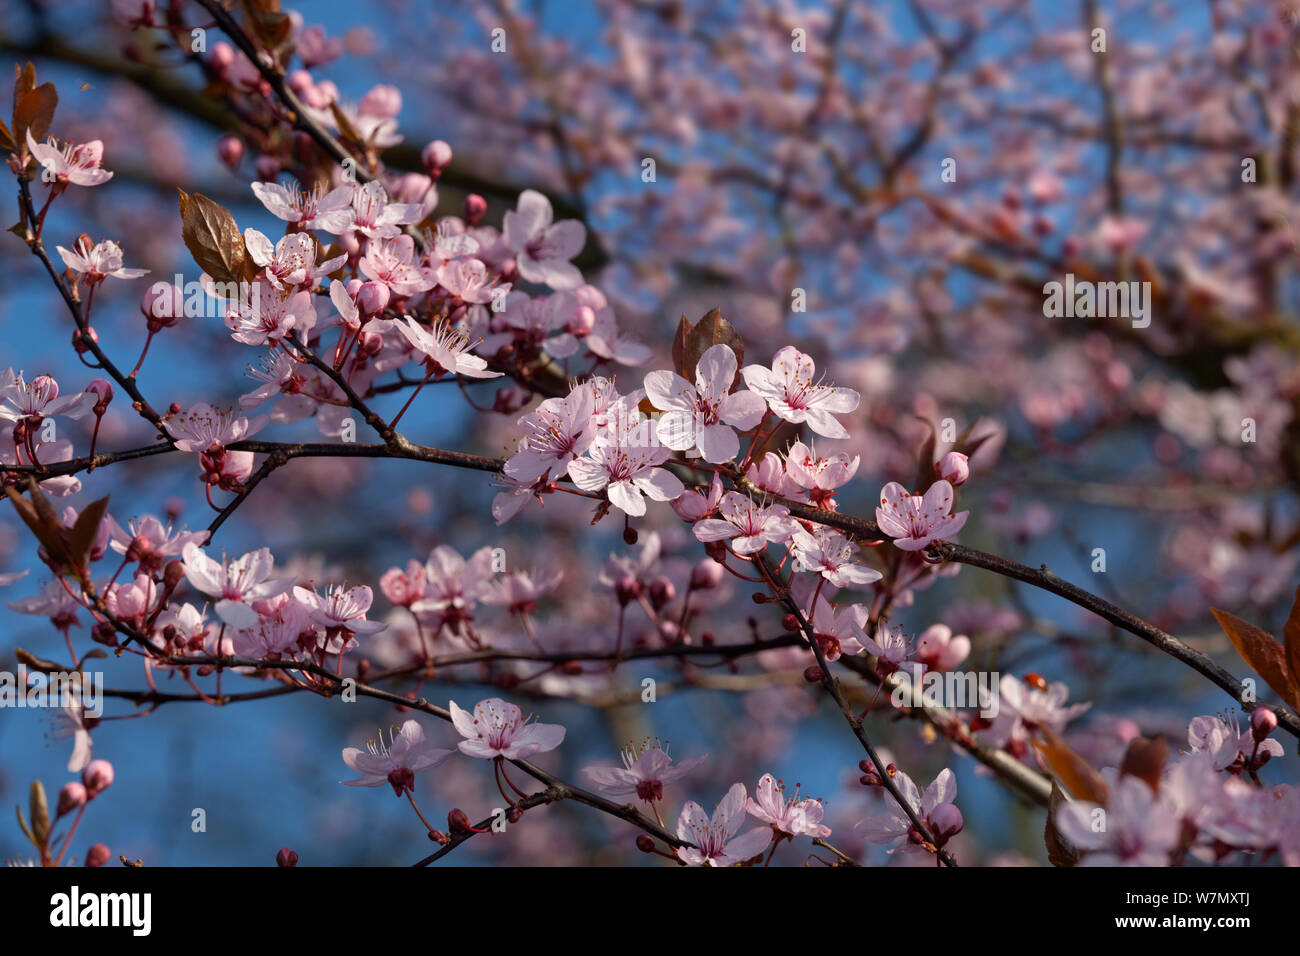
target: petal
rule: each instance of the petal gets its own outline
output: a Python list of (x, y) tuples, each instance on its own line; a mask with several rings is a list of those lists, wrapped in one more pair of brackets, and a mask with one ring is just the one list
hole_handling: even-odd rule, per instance
[(730, 426), (719, 423), (702, 428), (696, 437), (696, 443), (705, 461), (715, 464), (733, 460), (739, 452), (739, 438)]
[(767, 409), (766, 401), (756, 392), (743, 390), (727, 396), (719, 406), (719, 416), (721, 420), (742, 431), (748, 430), (758, 425)]
[(696, 369), (696, 385), (700, 393), (713, 397), (724, 395), (730, 390), (736, 376), (737, 364), (735, 353), (729, 346), (719, 343), (708, 348), (699, 358)]

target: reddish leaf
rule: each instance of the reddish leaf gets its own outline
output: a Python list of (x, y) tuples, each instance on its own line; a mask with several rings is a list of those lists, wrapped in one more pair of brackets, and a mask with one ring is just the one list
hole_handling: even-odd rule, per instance
[(4, 488), (20, 517), (33, 533), (55, 565), (70, 568), (72, 564), (66, 543), (66, 529), (53, 513), (52, 508), (44, 498), (34, 480), (29, 480), (32, 500), (28, 501), (12, 486)]
[(689, 336), (694, 327), (683, 314), (680, 319), (679, 325), (674, 336), (672, 344), (672, 357), (674, 370), (685, 378), (684, 369), (686, 343)]
[(934, 464), (934, 457), (937, 441), (937, 433), (933, 423), (926, 419), (918, 417), (929, 428), (929, 434), (921, 449), (918, 459), (918, 468), (912, 488), (918, 492), (924, 492), (936, 479)]
[(54, 84), (49, 82), (37, 86), (35, 68), (29, 61), (23, 69), (15, 65), (15, 82), (12, 121), (12, 137), (16, 144), (24, 143), (29, 128), (34, 139), (39, 141), (45, 138), (51, 124), (58, 100)]
[(89, 504), (80, 513), (70, 533), (68, 544), (68, 550), (77, 567), (85, 567), (89, 562), (89, 557), (102, 521), (107, 510), (110, 497), (106, 496)]
[(1295, 706), (1297, 702), (1296, 686), (1288, 666), (1286, 652), (1282, 645), (1270, 634), (1230, 613), (1211, 607), (1212, 613), (1244, 661), (1287, 703)]
[(188, 194), (178, 188), (183, 240), (198, 266), (216, 281), (230, 283), (250, 280), (255, 273), (257, 267), (247, 255), (244, 241), (232, 214), (224, 207), (200, 194)]
[(1035, 745), (1051, 769), (1075, 798), (1106, 804), (1109, 794), (1109, 789), (1100, 773), (1053, 731), (1046, 727), (1039, 727), (1045, 740), (1034, 740)]
[(1148, 738), (1138, 737), (1131, 741), (1126, 751), (1120, 767), (1120, 775), (1132, 775), (1146, 782), (1154, 792), (1158, 792), (1162, 769), (1167, 759), (1167, 747), (1163, 737)]
[(687, 336), (683, 352), (683, 369), (680, 373), (687, 381), (694, 382), (696, 367), (702, 354), (714, 345), (723, 344), (729, 346), (736, 355), (738, 366), (743, 366), (744, 352), (743, 342), (740, 335), (726, 319), (722, 317), (719, 308), (713, 308), (694, 327)]
[(1300, 683), (1300, 587), (1296, 593), (1296, 598), (1283, 629), (1284, 644), (1288, 666), (1288, 672), (1293, 678), (1293, 683)]
[(1044, 835), (1049, 862), (1055, 867), (1072, 867), (1079, 862), (1080, 852), (1061, 836), (1055, 821), (1057, 811), (1069, 802), (1057, 781), (1053, 780)]

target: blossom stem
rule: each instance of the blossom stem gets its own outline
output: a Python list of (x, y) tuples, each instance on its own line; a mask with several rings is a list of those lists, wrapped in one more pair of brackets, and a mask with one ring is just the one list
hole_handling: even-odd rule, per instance
[(155, 334), (151, 329), (147, 335), (145, 343), (139, 358), (133, 370), (129, 373), (128, 378), (134, 378), (142, 366), (149, 349), (152, 340)]
[(413, 391), (395, 418), (388, 425), (388, 429), (395, 429), (398, 423), (424, 386), (432, 378), (433, 370), (429, 368), (425, 377)]
[(64, 838), (58, 855), (55, 859), (53, 865), (57, 867), (62, 863), (63, 858), (71, 844), (74, 835), (88, 805), (88, 800), (80, 806), (71, 826), (68, 832)]
[(436, 832), (434, 827), (430, 825), (422, 813), (415, 800), (411, 788), (406, 788), (405, 793), (410, 804), (420, 820), (429, 832)]

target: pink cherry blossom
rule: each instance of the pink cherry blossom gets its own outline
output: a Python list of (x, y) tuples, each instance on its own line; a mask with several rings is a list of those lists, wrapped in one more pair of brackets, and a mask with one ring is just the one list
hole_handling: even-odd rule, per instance
[(535, 410), (519, 419), (526, 432), (519, 449), (505, 464), (504, 472), (520, 483), (530, 484), (549, 473), (551, 480), (559, 479), (568, 473), (570, 462), (585, 454), (595, 437), (595, 429), (592, 421), (595, 405), (595, 394), (588, 384), (577, 385), (566, 398), (552, 398), (541, 402)]
[(346, 255), (338, 256), (316, 264), (317, 247), (314, 239), (309, 233), (291, 233), (273, 244), (267, 236), (257, 230), (249, 228), (244, 230), (245, 244), (254, 263), (263, 269), (266, 280), (277, 290), (282, 290), (286, 287), (312, 286), (322, 277), (338, 269), (347, 259)]
[(465, 739), (459, 743), (459, 749), (466, 755), (488, 759), (499, 757), (514, 760), (526, 759), (537, 753), (553, 750), (563, 741), (565, 734), (564, 726), (530, 722), (524, 719), (521, 710), (515, 705), (498, 698), (490, 698), (479, 702), (471, 713), (458, 707), (453, 700), (449, 704), (453, 724)]
[(250, 187), (268, 211), (281, 220), (298, 225), (303, 230), (322, 229), (337, 234), (345, 232), (351, 219), (352, 188), (344, 186), (330, 190), (320, 187), (310, 190), (304, 190), (296, 183), (287, 187), (276, 183), (254, 182)]
[(651, 372), (644, 377), (647, 396), (662, 413), (657, 426), (658, 439), (670, 448), (683, 451), (697, 449), (706, 462), (715, 463), (733, 460), (739, 449), (739, 441), (733, 427), (745, 431), (758, 425), (765, 411), (765, 403), (758, 394), (748, 391), (730, 392), (737, 370), (736, 354), (726, 344), (715, 344), (705, 351), (698, 361), (693, 385), (674, 372), (664, 370)]
[(677, 834), (680, 839), (695, 845), (676, 849), (678, 858), (688, 865), (730, 866), (752, 858), (763, 852), (771, 842), (772, 832), (768, 827), (756, 827), (739, 836), (735, 835), (746, 820), (747, 791), (743, 784), (735, 783), (728, 791), (710, 818), (699, 804), (692, 801), (686, 803), (681, 812), (677, 825)]
[(820, 824), (825, 810), (820, 800), (801, 798), (798, 790), (788, 801), (784, 795), (784, 785), (768, 772), (760, 778), (754, 797), (746, 801), (746, 809), (749, 814), (770, 825), (776, 830), (789, 836), (807, 836), (815, 838), (825, 838), (831, 834), (831, 828)]
[(1191, 721), (1188, 728), (1188, 743), (1193, 751), (1209, 753), (1216, 770), (1226, 770), (1236, 765), (1238, 769), (1259, 754), (1266, 754), (1270, 757), (1280, 757), (1284, 755), (1284, 750), (1279, 742), (1267, 737), (1257, 744), (1249, 725), (1242, 731), (1235, 714), (1231, 716), (1198, 716)]
[(971, 645), (969, 637), (962, 635), (954, 636), (950, 627), (943, 624), (935, 624), (926, 629), (918, 636), (916, 658), (930, 668), (945, 671), (953, 670), (965, 660), (970, 653)]
[[(1062, 836), (1072, 845), (1087, 852), (1080, 864), (1086, 866), (1167, 866), (1170, 852), (1178, 845), (1180, 823), (1170, 811), (1159, 802), (1148, 783), (1135, 776), (1123, 775), (1112, 788), (1101, 818), (1097, 816), (1098, 804), (1083, 800), (1075, 800), (1061, 806), (1056, 813), (1056, 824)], [(1104, 819), (1104, 826), (1094, 826), (1096, 819)]]
[(419, 562), (413, 559), (407, 562), (406, 570), (394, 566), (380, 576), (379, 583), (381, 591), (390, 602), (398, 606), (409, 607), (426, 596), (428, 582), (424, 566)]
[(801, 527), (789, 515), (789, 509), (775, 504), (764, 507), (743, 493), (731, 491), (723, 496), (719, 510), (720, 518), (697, 521), (693, 529), (696, 538), (703, 542), (731, 539), (731, 547), (737, 554), (746, 555), (761, 551), (769, 545), (788, 541)]
[(52, 136), (46, 144), (36, 143), (29, 128), (26, 132), (27, 148), (44, 169), (43, 177), (47, 182), (92, 187), (106, 183), (115, 174), (102, 168), (103, 143), (97, 139), (80, 145), (69, 143), (60, 150)]
[(358, 779), (343, 782), (346, 786), (379, 787), (386, 783), (392, 785), (397, 796), (413, 788), (413, 775), (422, 770), (436, 768), (453, 755), (454, 750), (437, 748), (427, 741), (422, 726), (414, 719), (405, 721), (399, 731), (385, 744), (382, 733), (367, 742), (366, 752), (356, 748), (345, 748), (342, 752), (343, 759), (349, 768), (361, 775)]
[(903, 551), (916, 551), (926, 548), (932, 541), (949, 539), (964, 526), (969, 514), (968, 510), (954, 515), (949, 513), (953, 503), (953, 487), (944, 479), (931, 485), (923, 497), (909, 493), (904, 487), (896, 482), (887, 483), (880, 493), (881, 504), (876, 509), (876, 519), (881, 531), (893, 538), (893, 545)]
[(599, 434), (589, 448), (586, 456), (573, 460), (569, 465), (569, 475), (578, 487), (587, 491), (605, 491), (611, 504), (633, 517), (643, 516), (647, 510), (645, 496), (657, 501), (673, 501), (685, 491), (681, 480), (665, 469), (657, 467), (669, 458), (669, 448), (651, 441), (646, 433), (653, 425), (632, 407), (623, 406), (608, 430)]
[(459, 634), (463, 625), (471, 618), (476, 603), (486, 595), (493, 573), (493, 553), (491, 547), (484, 547), (475, 552), (467, 561), (451, 547), (440, 545), (432, 550), (425, 566), (428, 581), (426, 595), (412, 605), (411, 610), (422, 617), (428, 617), (436, 628), (445, 627)]
[(304, 290), (293, 291), (290, 287), (274, 285), (268, 281), (259, 279), (245, 289), (241, 287), (241, 297), (228, 305), (225, 318), (225, 323), (235, 341), (254, 346), (275, 345), (291, 333), (304, 337), (310, 334), (318, 318), (312, 294)]
[(551, 202), (542, 193), (529, 189), (520, 193), (517, 210), (506, 212), (503, 225), (505, 241), (516, 254), (519, 273), (526, 280), (547, 285), (556, 290), (574, 290), (582, 284), (581, 272), (568, 261), (580, 252), (586, 240), (586, 227), (578, 220), (565, 220), (554, 224)]
[(389, 239), (401, 235), (400, 225), (417, 222), (422, 213), (422, 207), (418, 204), (392, 203), (380, 181), (373, 181), (354, 187), (349, 200), (350, 216), (329, 216), (318, 224), (320, 228), (337, 235), (353, 230), (371, 239)]
[(981, 709), (996, 707), (997, 715), (992, 726), (981, 736), (994, 746), (1006, 747), (1018, 756), (1028, 751), (1028, 738), (1041, 726), (1056, 732), (1061, 731), (1067, 723), (1091, 708), (1090, 702), (1066, 706), (1069, 693), (1066, 683), (1052, 681), (1044, 691), (1030, 686), (1011, 675), (1002, 675), (999, 686), (999, 698), (997, 703), (981, 700)]
[(199, 402), (186, 411), (164, 420), (163, 424), (179, 450), (187, 452), (211, 453), (249, 437), (265, 426), (268, 420), (266, 415), (257, 416), (251, 420), (241, 415), (232, 408), (217, 408), (205, 402)]
[(60, 416), (79, 420), (92, 410), (98, 398), (93, 392), (83, 392), (59, 398), (59, 387), (57, 381), (49, 375), (37, 375), (29, 385), (21, 372), (16, 377), (10, 369), (0, 375), (0, 398), (5, 403), (0, 405), (0, 420), (12, 422), (26, 421), (38, 426), (44, 419)]
[(859, 394), (852, 389), (825, 385), (814, 381), (815, 364), (812, 358), (791, 346), (786, 346), (775, 354), (771, 368), (755, 365), (746, 366), (741, 372), (749, 389), (765, 399), (772, 412), (784, 420), (796, 423), (806, 423), (817, 434), (830, 438), (849, 438), (848, 432), (832, 415), (850, 413), (859, 406)]
[(799, 570), (817, 573), (834, 585), (841, 588), (860, 587), (881, 579), (883, 574), (855, 561), (859, 547), (840, 532), (823, 526), (817, 526), (810, 532), (801, 528), (793, 534), (791, 541)]
[(220, 563), (209, 557), (192, 541), (184, 546), (182, 553), (186, 579), (201, 592), (218, 599), (214, 607), (219, 618), (231, 626), (248, 628), (256, 625), (258, 616), (250, 604), (287, 593), (294, 587), (292, 579), (272, 579), (274, 560), (268, 548), (262, 548), (230, 561), (224, 554)]
[[(892, 778), (905, 802), (931, 830), (933, 835), (938, 836), (932, 817), (938, 811), (941, 819), (946, 813), (938, 808), (953, 805), (957, 795), (957, 785), (955, 776), (950, 769), (944, 768), (922, 793), (908, 774), (900, 771)], [(873, 844), (888, 845), (890, 854), (899, 853), (905, 855), (929, 855), (928, 851), (920, 844), (911, 840), (914, 828), (909, 818), (899, 806), (890, 802), (883, 813), (867, 817), (854, 828)]]
[(625, 796), (635, 794), (639, 800), (651, 803), (662, 800), (664, 786), (683, 778), (707, 759), (705, 755), (674, 764), (667, 751), (659, 746), (646, 746), (639, 748), (628, 747), (621, 752), (623, 768), (607, 765), (598, 765), (584, 769), (584, 774), (602, 791), (613, 796)]
[(471, 344), (463, 329), (439, 321), (432, 330), (424, 328), (408, 315), (405, 320), (396, 322), (394, 328), (417, 350), (422, 353), (438, 378), (447, 373), (473, 378), (489, 378), (500, 377), (502, 373), (489, 370), (484, 359), (469, 352)]
[(859, 463), (859, 456), (836, 455), (827, 457), (818, 456), (815, 451), (800, 441), (791, 445), (785, 460), (785, 473), (789, 481), (803, 490), (808, 501), (818, 507), (834, 510), (836, 500), (831, 496), (834, 490), (847, 484), (856, 474)]
[(124, 279), (132, 279), (148, 274), (149, 269), (123, 268), (123, 255), (121, 247), (115, 242), (108, 240), (101, 241), (92, 247), (84, 236), (72, 251), (60, 246), (55, 247), (68, 268), (82, 276), (88, 285), (96, 285), (108, 277)]
[(293, 587), (293, 595), (308, 611), (312, 620), (325, 629), (337, 629), (357, 634), (373, 634), (386, 629), (383, 623), (365, 620), (365, 616), (373, 601), (373, 593), (370, 587), (362, 585), (350, 588), (342, 586), (331, 586), (323, 597), (314, 590), (301, 587)]

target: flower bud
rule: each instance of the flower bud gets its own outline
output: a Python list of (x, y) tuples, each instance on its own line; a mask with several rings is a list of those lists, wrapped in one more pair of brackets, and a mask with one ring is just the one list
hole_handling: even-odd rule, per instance
[(151, 285), (145, 292), (142, 298), (140, 308), (146, 320), (148, 330), (155, 333), (162, 329), (174, 326), (184, 313), (184, 291), (179, 287), (170, 283), (159, 281)]
[(217, 144), (217, 154), (220, 161), (232, 170), (236, 169), (244, 153), (244, 146), (242, 141), (234, 135), (227, 135), (220, 138)]
[(82, 782), (86, 787), (88, 798), (92, 799), (112, 784), (114, 779), (113, 766), (106, 760), (98, 759), (90, 762), (84, 769), (82, 773)]
[(660, 610), (674, 599), (676, 595), (675, 587), (667, 577), (660, 575), (651, 582), (648, 594), (650, 602), (656, 611)]
[(235, 52), (232, 46), (224, 41), (219, 41), (214, 45), (209, 58), (211, 66), (220, 73), (232, 65), (235, 60)]
[(529, 391), (516, 385), (500, 388), (495, 395), (493, 407), (494, 411), (503, 414), (514, 414), (524, 407), (528, 402), (531, 396)]
[(401, 109), (402, 101), (401, 93), (395, 86), (384, 84), (378, 84), (363, 96), (358, 106), (358, 113), (368, 116), (389, 119), (397, 116)]
[(947, 452), (934, 467), (939, 477), (950, 482), (955, 487), (960, 485), (969, 479), (970, 472), (968, 456), (957, 452)]
[(89, 798), (86, 788), (83, 784), (74, 781), (66, 784), (60, 790), (57, 808), (57, 817), (62, 817), (75, 810), (79, 809), (84, 806)]
[(615, 584), (615, 593), (620, 606), (625, 606), (632, 601), (639, 598), (642, 592), (642, 586), (636, 578), (630, 575), (625, 575), (617, 580)]
[(362, 284), (356, 295), (356, 303), (360, 312), (367, 317), (379, 314), (388, 306), (390, 299), (390, 290), (386, 284), (374, 281), (368, 281)]
[(936, 838), (943, 842), (960, 832), (963, 828), (963, 817), (959, 809), (952, 803), (945, 802), (937, 804), (929, 815), (929, 822)]
[(276, 859), (277, 866), (282, 867), (295, 867), (298, 863), (299, 859), (298, 854), (286, 847), (281, 849), (277, 852)]
[(267, 155), (260, 155), (255, 162), (255, 169), (259, 179), (268, 182), (273, 181), (281, 170), (281, 164), (275, 157)]
[(98, 843), (91, 846), (86, 854), (85, 861), (85, 866), (90, 867), (96, 867), (101, 866), (109, 860), (111, 854), (108, 847), (102, 843)]
[(720, 564), (709, 557), (698, 562), (693, 569), (690, 580), (690, 587), (695, 590), (710, 590), (719, 586), (725, 575), (725, 570)]
[(85, 341), (81, 329), (75, 329), (72, 335), (72, 345), (78, 355), (84, 355), (89, 349), (91, 344), (97, 344), (98, 338), (96, 331), (92, 327), (88, 326), (84, 334), (84, 337), (90, 340), (90, 345)]
[(637, 849), (644, 853), (650, 853), (655, 851), (655, 844), (653, 838), (648, 835), (643, 833), (638, 835), (635, 842)]
[(523, 812), (518, 806), (512, 806), (507, 812), (506, 817), (508, 822), (512, 824), (517, 823), (522, 817)]
[(463, 217), (467, 225), (472, 227), (477, 225), (487, 211), (487, 202), (483, 197), (472, 192), (464, 199)]
[(1262, 741), (1278, 727), (1278, 719), (1275, 712), (1266, 706), (1258, 706), (1250, 713), (1250, 722), (1253, 739), (1258, 743)]
[(823, 676), (820, 666), (816, 665), (810, 665), (805, 670), (803, 674), (804, 680), (809, 683), (818, 683), (822, 682)]
[(452, 151), (450, 145), (439, 139), (428, 143), (423, 149), (421, 155), (422, 164), (427, 174), (432, 178), (437, 178), (445, 167), (452, 161)]
[(98, 417), (102, 416), (105, 412), (114, 395), (113, 387), (106, 379), (96, 378), (86, 387), (85, 391), (95, 394), (98, 399), (93, 407), (94, 414)]

